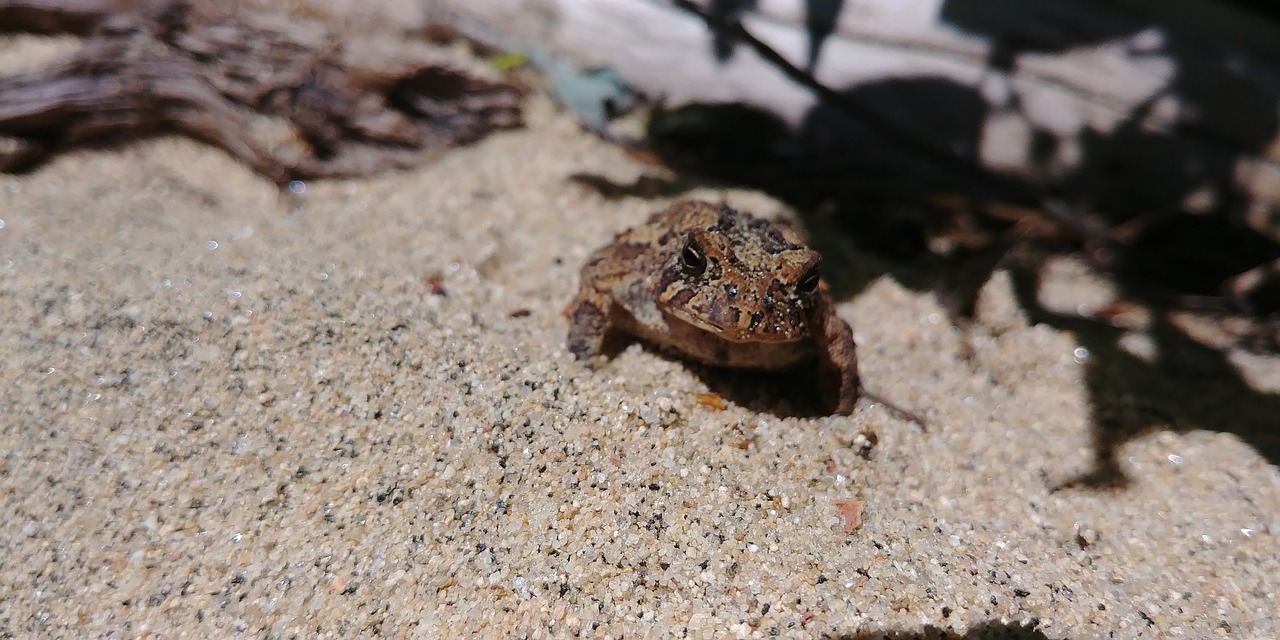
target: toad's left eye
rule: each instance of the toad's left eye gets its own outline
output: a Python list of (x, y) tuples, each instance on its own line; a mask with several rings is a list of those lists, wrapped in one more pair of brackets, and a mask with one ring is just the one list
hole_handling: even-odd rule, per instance
[(820, 278), (819, 269), (815, 268), (805, 274), (801, 279), (796, 286), (796, 293), (802, 297), (808, 297), (814, 294), (818, 289)]

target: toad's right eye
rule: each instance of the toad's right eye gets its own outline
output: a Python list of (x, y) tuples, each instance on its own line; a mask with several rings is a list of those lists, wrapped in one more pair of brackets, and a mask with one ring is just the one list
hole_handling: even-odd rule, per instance
[(681, 267), (684, 274), (691, 277), (696, 277), (701, 275), (705, 270), (707, 265), (705, 253), (696, 238), (690, 237), (681, 251), (680, 256)]

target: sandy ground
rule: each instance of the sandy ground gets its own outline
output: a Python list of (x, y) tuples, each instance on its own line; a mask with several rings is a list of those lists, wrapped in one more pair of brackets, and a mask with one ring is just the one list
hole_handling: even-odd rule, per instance
[[(856, 332), (866, 386), (927, 415), (927, 431), (864, 400), (852, 417), (790, 417), (787, 400), (749, 386), (722, 408), (708, 394), (727, 382), (633, 345), (600, 371), (586, 371), (566, 352), (563, 308), (577, 287), (577, 271), (588, 252), (669, 200), (607, 199), (567, 178), (585, 171), (627, 184), (648, 170), (534, 99), (528, 129), (499, 135), (422, 169), (364, 180), (310, 184), (302, 196), (286, 197), (215, 150), (176, 138), (63, 157), (33, 175), (0, 177), (0, 634), (6, 637), (329, 637), (493, 635), (615, 637), (864, 637), (1179, 638), (1280, 637), (1276, 597), (1280, 582), (1280, 473), (1247, 439), (1221, 428), (1152, 429), (1120, 443), (1116, 457), (1128, 483), (1120, 489), (1061, 488), (1096, 468), (1087, 356), (1073, 335), (1028, 323), (1012, 302), (1007, 279), (990, 282), (977, 326), (967, 335), (954, 331), (934, 299), (883, 274), (839, 307)], [(759, 193), (705, 188), (691, 192), (772, 216), (790, 216), (785, 207)], [(1274, 380), (1280, 362), (1253, 357), (1254, 377)]]

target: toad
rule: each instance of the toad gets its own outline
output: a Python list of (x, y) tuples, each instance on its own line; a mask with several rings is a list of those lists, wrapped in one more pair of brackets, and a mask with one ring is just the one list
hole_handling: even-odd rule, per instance
[(651, 216), (646, 223), (626, 231), (590, 256), (582, 270), (580, 292), (566, 310), (570, 323), (568, 342), (574, 356), (594, 367), (602, 357), (605, 335), (612, 330), (632, 336), (689, 359), (717, 367), (760, 370), (806, 369), (813, 373), (826, 410), (839, 415), (851, 415), (860, 391), (855, 345), (850, 327), (837, 314), (820, 274), (821, 255), (804, 245), (794, 230), (725, 206), (685, 200)]

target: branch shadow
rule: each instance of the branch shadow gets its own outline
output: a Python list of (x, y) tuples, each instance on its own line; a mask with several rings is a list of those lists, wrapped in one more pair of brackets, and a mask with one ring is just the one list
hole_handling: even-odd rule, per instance
[[(1090, 354), (1085, 374), (1093, 411), (1096, 468), (1062, 486), (1117, 488), (1127, 483), (1115, 454), (1124, 443), (1155, 429), (1233, 433), (1274, 465), (1280, 465), (1280, 395), (1253, 389), (1237, 370), (1228, 351), (1192, 338), (1173, 318), (1191, 299), (1229, 310), (1234, 302), (1222, 289), (1229, 278), (1280, 258), (1276, 233), (1264, 234), (1245, 219), (1254, 202), (1234, 181), (1243, 154), (1261, 154), (1280, 131), (1280, 91), (1259, 88), (1233, 69), (1236, 54), (1229, 43), (1197, 41), (1120, 8), (1084, 19), (1062, 3), (1023, 4), (1004, 0), (948, 0), (942, 6), (942, 20), (994, 43), (987, 65), (995, 77), (1016, 68), (1021, 56), (1132, 40), (1146, 33), (1160, 33), (1156, 45), (1144, 44), (1142, 54), (1170, 62), (1171, 74), (1160, 88), (1106, 131), (1087, 129), (1071, 142), (1080, 159), (1067, 174), (1052, 167), (1064, 141), (1033, 120), (1015, 90), (997, 104), (972, 89), (940, 78), (886, 80), (837, 89), (835, 100), (819, 101), (795, 131), (774, 117), (742, 105), (695, 105), (654, 115), (646, 146), (678, 174), (656, 191), (665, 196), (698, 184), (737, 183), (763, 189), (797, 209), (814, 247), (824, 254), (824, 273), (836, 298), (849, 298), (886, 273), (914, 290), (936, 292), (961, 323), (971, 318), (978, 290), (998, 268), (1010, 269), (1019, 299), (1031, 319), (1074, 334)], [(1125, 301), (1150, 310), (1153, 320), (1145, 332), (1154, 354), (1146, 359), (1128, 352), (1119, 342), (1126, 330), (1104, 320), (1055, 314), (1038, 303), (1039, 270), (1048, 255), (1075, 254), (1114, 278)], [(985, 128), (996, 111), (1029, 123), (1033, 165), (1044, 177), (1038, 180), (989, 175), (976, 182), (936, 159), (939, 154), (976, 166)], [(1280, 296), (1260, 297), (1248, 311), (1258, 320), (1280, 326)], [(1194, 114), (1172, 132), (1153, 126), (1171, 102)], [(810, 26), (810, 65), (830, 33)], [(654, 193), (654, 185), (607, 185), (617, 194)], [(827, 4), (812, 22), (832, 25), (840, 9)], [(939, 152), (920, 154), (918, 145), (895, 144), (905, 134)], [(877, 114), (874, 123), (850, 115), (849, 104)], [(886, 136), (882, 124), (905, 128), (910, 121), (916, 129)], [(1067, 204), (1056, 218), (1045, 203), (1056, 200)], [(607, 180), (583, 174), (577, 180), (604, 186)], [(1009, 206), (1026, 210), (1014, 216), (992, 213)], [(949, 251), (930, 249), (939, 236), (947, 239)]]
[(1121, 489), (1129, 482), (1118, 462), (1117, 451), (1124, 443), (1157, 429), (1184, 432), (1196, 429), (1234, 434), (1273, 464), (1280, 464), (1280, 394), (1261, 393), (1251, 387), (1229, 360), (1228, 354), (1190, 338), (1167, 314), (1155, 310), (1148, 328), (1133, 335), (1143, 335), (1152, 347), (1139, 355), (1121, 346), (1127, 330), (1097, 319), (1060, 313), (1046, 309), (1038, 301), (1039, 282), (1035, 273), (1025, 269), (1011, 270), (1016, 295), (1032, 324), (1043, 322), (1059, 330), (1071, 333), (1088, 352), (1085, 379), (1091, 400), (1094, 447), (1094, 468), (1081, 476), (1062, 483), (1059, 488)]

